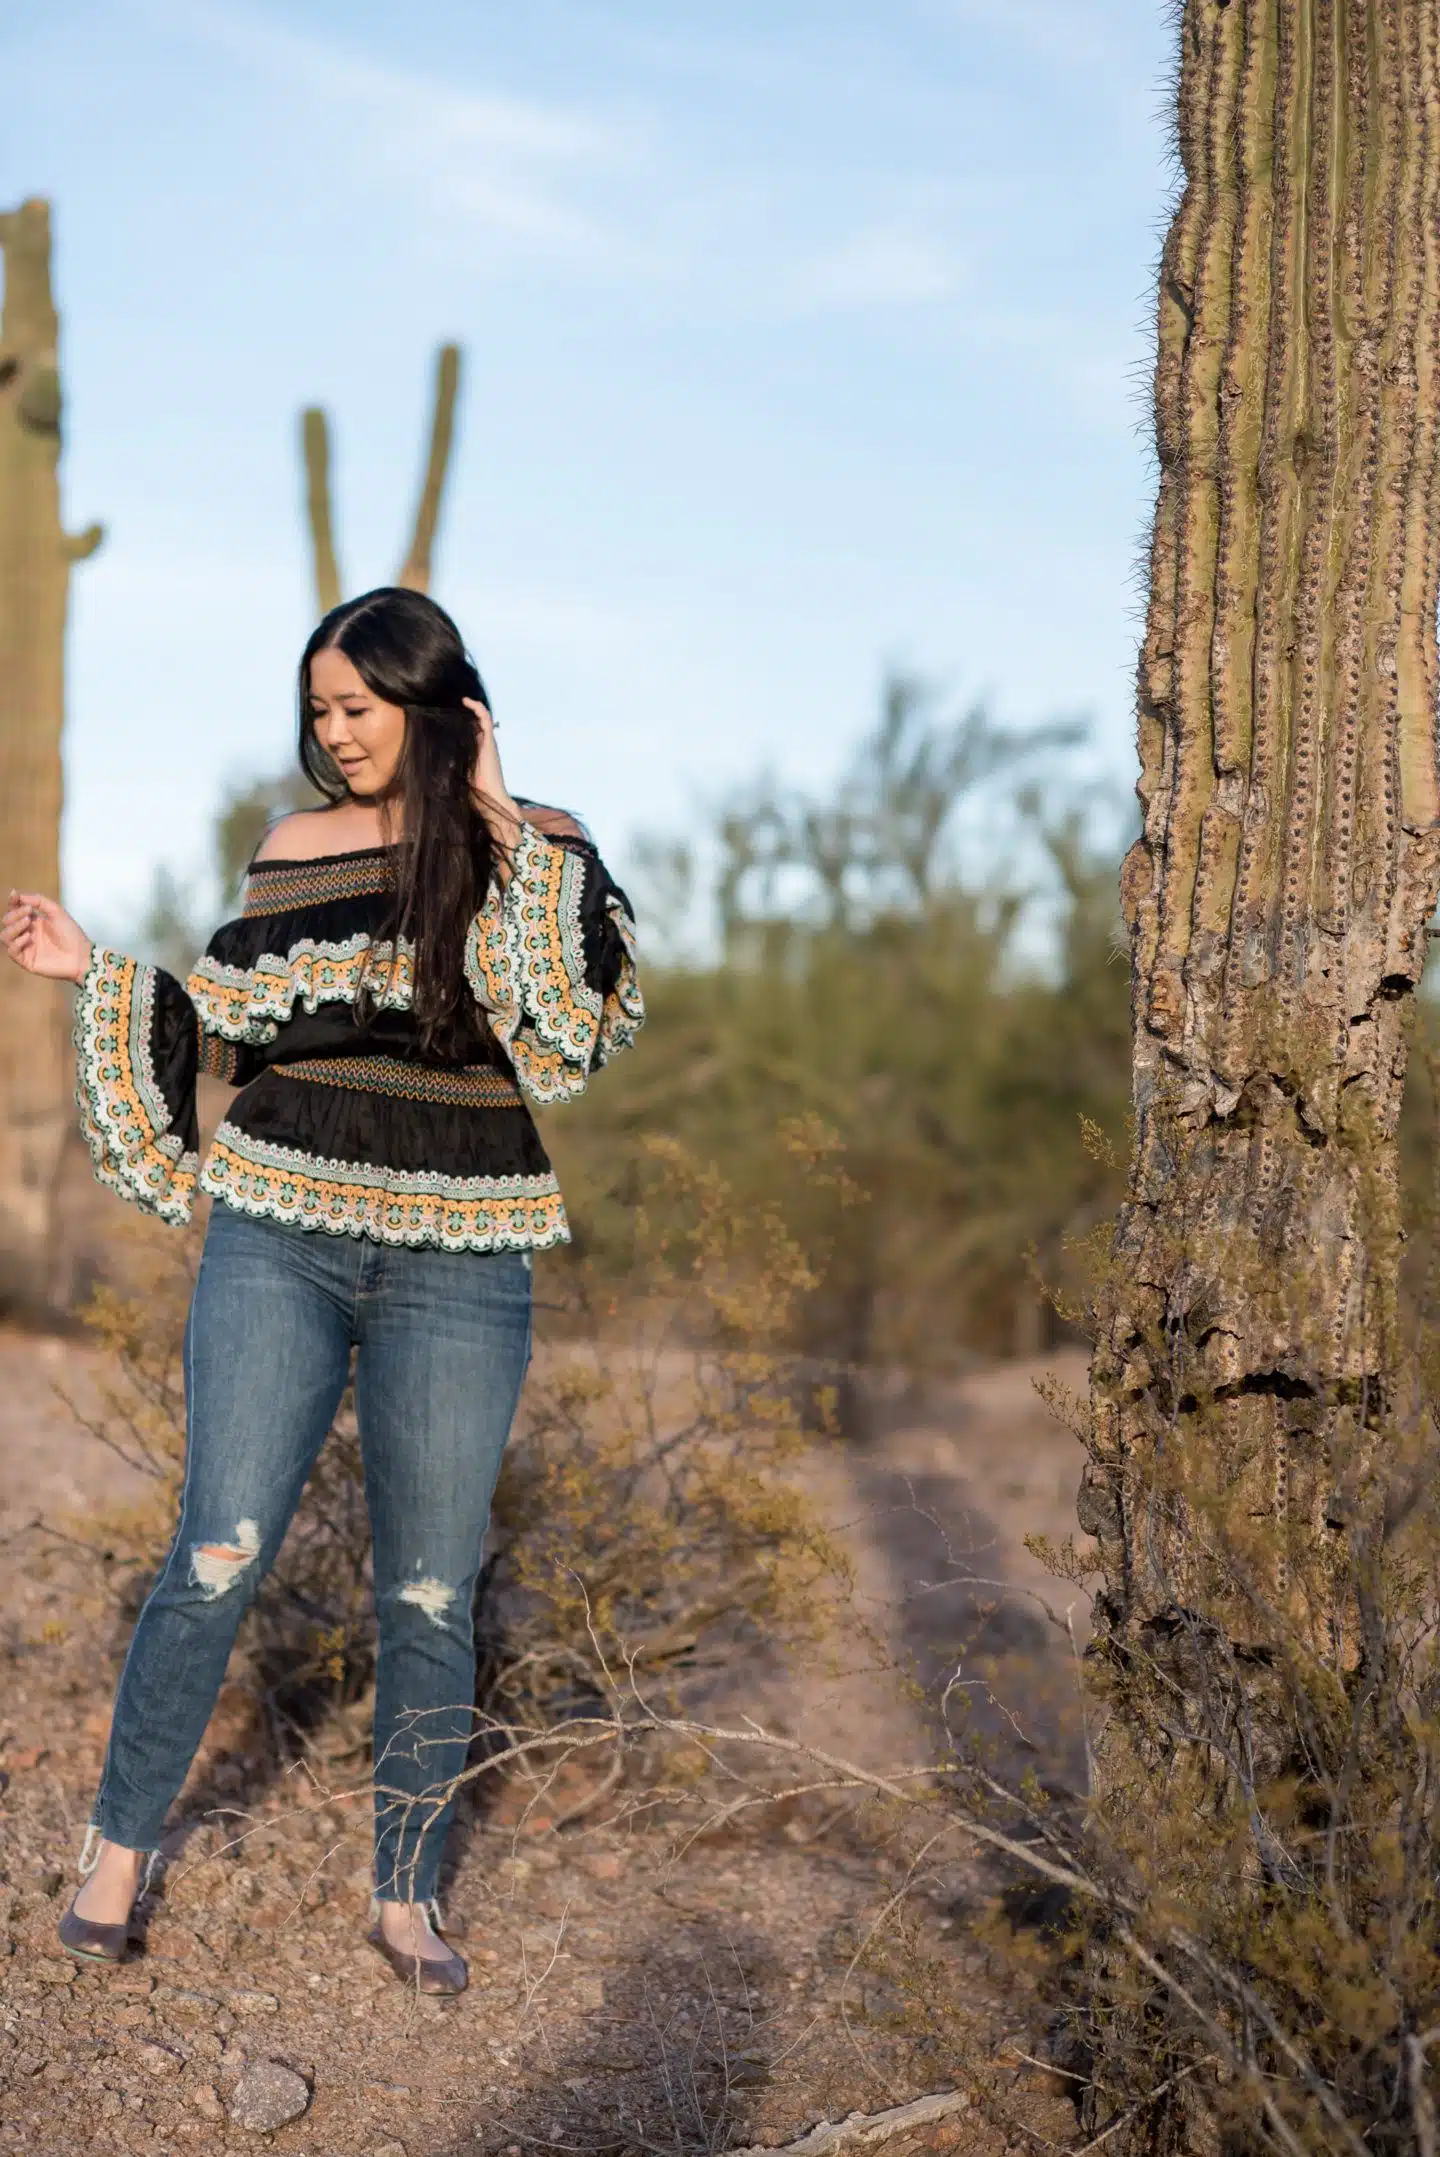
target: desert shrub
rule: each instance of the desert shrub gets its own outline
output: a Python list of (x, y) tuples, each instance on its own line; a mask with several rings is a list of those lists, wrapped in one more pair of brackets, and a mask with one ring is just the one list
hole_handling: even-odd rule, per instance
[[(1087, 800), (1065, 774), (1076, 730), (1061, 726), (1007, 734), (979, 710), (946, 720), (916, 683), (892, 683), (880, 723), (834, 790), (798, 794), (762, 784), (724, 810), (702, 848), (651, 849), (671, 906), (684, 920), (715, 918), (714, 956), (677, 956), (647, 972), (649, 1015), (640, 1053), (618, 1064), (589, 1098), (544, 1125), (597, 1267), (622, 1277), (637, 1143), (645, 1133), (671, 1134), (702, 1160), (718, 1162), (743, 1204), (764, 1203), (771, 1171), (770, 1136), (781, 1119), (817, 1114), (843, 1138), (847, 1171), (866, 1204), (841, 1211), (821, 1187), (796, 1233), (829, 1251), (823, 1286), (797, 1309), (795, 1345), (841, 1362), (932, 1371), (978, 1356), (1033, 1351), (1065, 1330), (1034, 1290), (1033, 1262), (1053, 1279), (1073, 1276), (1069, 1244), (1114, 1210), (1121, 1191), (1116, 1171), (1076, 1147), (1080, 1119), (1123, 1133), (1128, 1099), (1128, 979), (1117, 945), (1109, 804)], [(640, 909), (645, 932), (664, 926), (663, 904)]]
[[(559, 1307), (540, 1284), (540, 1344), (497, 1494), (490, 1546), (475, 1603), (481, 1663), (475, 1725), (492, 1742), (521, 1724), (531, 1734), (612, 1696), (617, 1680), (642, 1681), (654, 1704), (672, 1708), (695, 1695), (735, 1652), (777, 1653), (821, 1638), (844, 1602), (847, 1568), (789, 1470), (832, 1417), (831, 1395), (786, 1351), (797, 1303), (815, 1292), (820, 1275), (785, 1219), (784, 1196), (830, 1187), (842, 1209), (851, 1197), (831, 1133), (803, 1121), (773, 1133), (772, 1200), (743, 1207), (723, 1178), (667, 1140), (646, 1147), (632, 1224), (628, 1293), (572, 1269)], [(230, 1677), (255, 1703), (255, 1743), (277, 1761), (304, 1751), (333, 1765), (364, 1757), (376, 1659), (365, 1510), (353, 1406), (347, 1394), (275, 1565), (244, 1622)], [(183, 1467), (184, 1414), (180, 1342), (199, 1237), (139, 1237), (128, 1253), (123, 1285), (102, 1284), (84, 1315), (101, 1351), (94, 1395), (71, 1403), (89, 1430), (146, 1478), (140, 1500), (87, 1513), (66, 1527), (100, 1565), (116, 1605), (118, 1638), (165, 1553)], [(544, 1339), (545, 1318), (561, 1321), (557, 1340)]]

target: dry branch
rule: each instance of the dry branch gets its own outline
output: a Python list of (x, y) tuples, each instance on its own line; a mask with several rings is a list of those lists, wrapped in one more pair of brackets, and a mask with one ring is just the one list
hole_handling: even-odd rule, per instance
[(745, 2146), (731, 2151), (730, 2157), (835, 2157), (840, 2150), (874, 2147), (913, 2130), (932, 2125), (970, 2109), (971, 2098), (963, 2091), (937, 2092), (872, 2115), (855, 2112), (840, 2122), (821, 2122), (796, 2141), (768, 2151), (761, 2146)]

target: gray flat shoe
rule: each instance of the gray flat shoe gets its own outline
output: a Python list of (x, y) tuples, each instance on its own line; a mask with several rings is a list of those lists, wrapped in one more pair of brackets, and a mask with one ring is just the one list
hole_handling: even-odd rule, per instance
[(393, 1947), (377, 1921), (366, 1933), (366, 1939), (384, 1958), (401, 1981), (425, 1994), (445, 1996), (456, 1996), (467, 1988), (469, 1968), (460, 1956), (450, 1951), (443, 1959), (429, 1959), (406, 1953)]
[(73, 1902), (60, 1919), (57, 1928), (60, 1941), (70, 1954), (85, 1960), (118, 1963), (124, 1959), (129, 1941), (129, 1922), (99, 1923), (85, 1919), (76, 1913)]

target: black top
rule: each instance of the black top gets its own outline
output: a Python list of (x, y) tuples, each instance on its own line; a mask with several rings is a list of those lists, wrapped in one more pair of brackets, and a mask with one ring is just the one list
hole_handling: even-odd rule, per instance
[[(387, 935), (394, 904), (393, 852), (383, 847), (301, 861), (266, 860), (250, 868), (239, 918), (220, 928), (184, 986), (166, 972), (96, 946), (76, 1006), (77, 1099), (98, 1178), (171, 1223), (190, 1218), (196, 1186), (251, 1215), (394, 1243), (461, 1249), (535, 1248), (569, 1239), (561, 1194), (526, 1101), (559, 1102), (583, 1091), (591, 1071), (630, 1044), (643, 1019), (630, 906), (587, 839), (549, 837), (523, 824), (506, 886), (495, 884), (469, 929), (464, 959), (474, 1012), (459, 1054), (447, 1061), (421, 1056), (411, 1013), (414, 947)], [(241, 1087), (200, 1168), (195, 1083), (205, 1073)], [(364, 979), (372, 1014), (362, 1028), (353, 1007)]]

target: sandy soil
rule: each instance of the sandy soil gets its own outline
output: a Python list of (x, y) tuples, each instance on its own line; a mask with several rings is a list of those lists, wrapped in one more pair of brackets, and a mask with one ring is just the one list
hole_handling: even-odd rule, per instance
[[(0, 1665), (0, 2152), (223, 2152), (264, 2144), (294, 2157), (457, 2157), (460, 2151), (696, 2151), (789, 2141), (818, 2120), (880, 2109), (955, 2081), (954, 2066), (896, 2024), (896, 2000), (873, 1975), (849, 1973), (855, 1947), (895, 1889), (894, 1856), (849, 1826), (816, 1837), (797, 1819), (699, 1839), (680, 1857), (662, 1832), (593, 1824), (520, 1838), (494, 1817), (465, 1826), (447, 1900), (447, 1922), (471, 1960), (472, 1989), (455, 2003), (416, 2000), (364, 1944), (366, 1820), (362, 1802), (296, 1809), (297, 1782), (264, 1795), (263, 1830), (229, 1851), (226, 1825), (201, 1821), (182, 1837), (133, 1959), (115, 1971), (77, 1971), (54, 1943), (101, 1754), (116, 1667), (109, 1623), (85, 1616), (86, 1577), (64, 1544), (31, 1526), (127, 1496), (127, 1471), (80, 1430), (55, 1393), (57, 1382), (81, 1399), (93, 1372), (75, 1343), (0, 1334)], [(866, 1615), (923, 1682), (959, 1670), (979, 1722), (1028, 1747), (1051, 1779), (1074, 1786), (1078, 1768), (1067, 1639), (1042, 1611), (1057, 1590), (1022, 1544), (1025, 1533), (1071, 1530), (1079, 1450), (1034, 1396), (1038, 1369), (1080, 1378), (1074, 1355), (969, 1378), (923, 1405), (881, 1408), (867, 1440), (817, 1456), (809, 1472), (853, 1550)], [(875, 1766), (930, 1757), (925, 1711), (881, 1679), (779, 1681), (765, 1676), (765, 1713)], [(963, 1898), (938, 1887), (915, 1902), (917, 1936), (959, 1994), (986, 1982)], [(246, 2064), (268, 2059), (295, 2069), (311, 2091), (304, 2115), (268, 2136), (235, 2126), (228, 2109)], [(1060, 2082), (1016, 2066), (1014, 2114), (1062, 2149), (1080, 2139)], [(969, 2115), (910, 2139), (909, 2146), (991, 2153), (1038, 2144)], [(992, 1694), (1025, 1704), (1021, 1739), (990, 1704)], [(212, 1776), (225, 1736), (218, 1727), (200, 1766)]]

